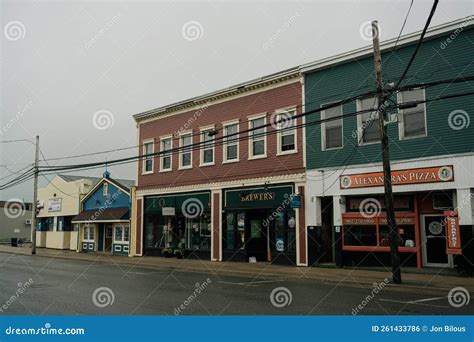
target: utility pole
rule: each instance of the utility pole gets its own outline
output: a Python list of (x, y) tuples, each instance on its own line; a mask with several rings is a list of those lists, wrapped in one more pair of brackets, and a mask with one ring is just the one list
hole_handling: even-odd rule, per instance
[(389, 144), (386, 125), (385, 127), (385, 97), (382, 76), (381, 56), (379, 42), (379, 30), (377, 21), (372, 21), (372, 29), (375, 71), (377, 94), (377, 110), (380, 130), (384, 181), (385, 204), (389, 233), (390, 247), (392, 270), (392, 279), (395, 284), (401, 284), (400, 258), (398, 246), (399, 244), (399, 236), (395, 218), (394, 204), (392, 188), (391, 173), (389, 150)]
[(39, 170), (38, 172), (39, 156), (39, 136), (36, 136), (35, 148), (35, 152), (34, 175), (34, 182), (32, 210), (32, 215), (31, 238), (32, 243), (31, 252), (32, 255), (36, 254), (36, 227), (37, 205), (37, 200), (38, 180), (38, 176)]

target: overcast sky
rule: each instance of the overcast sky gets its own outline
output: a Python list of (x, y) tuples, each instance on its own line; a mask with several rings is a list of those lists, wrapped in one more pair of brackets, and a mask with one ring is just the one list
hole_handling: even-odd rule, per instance
[[(137, 144), (133, 114), (212, 91), (261, 76), (370, 44), (364, 37), (364, 22), (379, 19), (382, 40), (397, 37), (411, 1), (236, 1), (141, 1), (108, 2), (82, 1), (1, 1), (1, 38), (0, 140), (31, 139), (38, 134), (42, 151), (47, 159), (133, 146)], [(34, 159), (34, 148), (30, 143), (0, 144), (0, 185), (12, 178), (11, 173), (27, 166)], [(474, 14), (474, 0), (445, 1), (438, 6), (432, 26)], [(433, 1), (415, 0), (404, 33), (408, 33), (422, 29)], [(48, 161), (53, 165), (109, 160), (135, 154), (135, 148), (112, 153), (73, 159)], [(1, 192), (0, 199), (22, 198), (31, 201), (32, 183), (28, 182)], [(114, 178), (136, 179), (136, 164), (109, 167)], [(100, 176), (104, 169), (99, 169), (76, 174)], [(42, 176), (40, 185), (44, 185), (46, 181)]]

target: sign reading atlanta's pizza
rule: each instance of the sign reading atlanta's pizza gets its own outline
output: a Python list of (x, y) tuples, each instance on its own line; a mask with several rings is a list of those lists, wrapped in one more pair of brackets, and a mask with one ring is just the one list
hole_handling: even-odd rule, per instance
[[(398, 185), (424, 183), (446, 182), (454, 180), (454, 173), (452, 164), (447, 166), (442, 166), (426, 168), (410, 169), (392, 171), (391, 177), (392, 179), (392, 185)], [(383, 172), (376, 172), (372, 173), (368, 173), (347, 175), (340, 175), (340, 188), (344, 189), (366, 187), (384, 186), (384, 179)]]

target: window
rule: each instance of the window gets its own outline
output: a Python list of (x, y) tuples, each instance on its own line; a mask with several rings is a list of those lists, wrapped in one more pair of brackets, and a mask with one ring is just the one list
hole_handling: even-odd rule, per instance
[(170, 171), (172, 168), (172, 163), (171, 165), (172, 159), (171, 149), (172, 147), (172, 139), (170, 136), (169, 138), (165, 138), (161, 139), (161, 152), (160, 161), (161, 159), (160, 166), (160, 171)]
[[(364, 144), (371, 143), (380, 142), (380, 128), (378, 114), (375, 110), (374, 111), (363, 113), (358, 115), (358, 122), (359, 144)], [(374, 96), (370, 98), (366, 98), (358, 101), (358, 111), (373, 109), (377, 108), (377, 100)]]
[(266, 128), (264, 127), (256, 129), (255, 128), (265, 125), (266, 121), (266, 117), (260, 117), (262, 118), (257, 118), (249, 120), (249, 125), (251, 130), (249, 133), (250, 139), (249, 150), (250, 158), (266, 157)]
[(188, 134), (182, 135), (180, 138), (180, 145), (181, 149), (180, 156), (180, 168), (191, 168), (192, 166), (192, 147), (189, 146), (192, 145), (192, 134), (190, 133)]
[(295, 130), (296, 123), (296, 119), (294, 118), (295, 112), (294, 110), (290, 111), (285, 111), (277, 115), (276, 119), (278, 130), (278, 153), (283, 154), (296, 152), (296, 128)]
[(214, 137), (210, 133), (214, 131), (213, 127), (212, 129), (206, 129), (201, 131), (201, 144), (202, 142), (201, 151), (201, 165), (212, 165), (214, 162)]
[[(322, 149), (325, 150), (339, 148), (343, 148), (343, 130), (342, 109), (342, 105), (340, 105), (321, 111), (321, 118), (322, 120), (334, 118), (340, 118), (325, 122), (321, 123)], [(326, 103), (323, 107), (328, 105)]]
[[(224, 143), (224, 156), (223, 158), (224, 162), (238, 161), (239, 157), (239, 145), (238, 138), (239, 140), (238, 131), (238, 123), (229, 124), (224, 126), (224, 136), (225, 134)], [(230, 134), (231, 136), (227, 138)]]
[(85, 225), (84, 227), (83, 240), (92, 241), (94, 240), (95, 230), (95, 226), (93, 225)]
[[(399, 125), (400, 139), (420, 137), (426, 136), (426, 127), (425, 104), (419, 104), (415, 107), (411, 108), (406, 108), (400, 111), (401, 115), (401, 119)], [(404, 103), (408, 102), (424, 100), (424, 89), (414, 89), (416, 90), (404, 91), (399, 93), (399, 102)]]
[(153, 156), (150, 154), (153, 154), (154, 145), (153, 142), (145, 142), (143, 146), (143, 154), (147, 157), (144, 157), (143, 162), (143, 173), (152, 173), (153, 171)]
[(129, 241), (129, 226), (127, 225), (115, 225), (114, 230), (114, 242), (117, 243), (124, 243)]
[(104, 183), (103, 186), (103, 196), (108, 196), (108, 183)]

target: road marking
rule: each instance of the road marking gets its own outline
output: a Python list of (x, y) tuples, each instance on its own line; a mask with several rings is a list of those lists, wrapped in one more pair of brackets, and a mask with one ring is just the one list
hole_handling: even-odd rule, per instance
[(259, 284), (270, 283), (282, 282), (285, 280), (263, 280), (261, 281), (240, 282), (234, 282), (222, 281), (218, 281), (219, 283), (235, 285), (246, 286), (258, 286)]
[(403, 304), (414, 304), (426, 306), (444, 308), (450, 308), (447, 306), (438, 305), (428, 304), (424, 302), (437, 300), (446, 298), (448, 297), (432, 297), (434, 298), (429, 298), (416, 300), (410, 301), (403, 301), (388, 299), (377, 299), (380, 301), (391, 302)]

